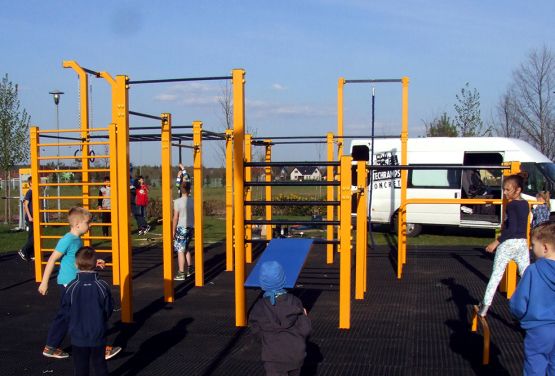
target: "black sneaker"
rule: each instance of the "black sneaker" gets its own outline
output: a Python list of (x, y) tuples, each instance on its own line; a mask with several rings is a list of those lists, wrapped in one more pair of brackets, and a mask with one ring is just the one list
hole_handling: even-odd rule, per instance
[(150, 225), (146, 225), (148, 226), (144, 229), (143, 233), (145, 234), (149, 232), (151, 228), (151, 227)]
[(187, 269), (187, 273), (186, 276), (187, 278), (191, 277), (194, 273), (194, 268), (193, 266), (189, 266)]
[(43, 350), (43, 356), (48, 357), (60, 359), (64, 359), (69, 357), (69, 354), (58, 348), (54, 348), (49, 346), (45, 346)]
[(183, 272), (179, 272), (175, 275), (174, 280), (178, 281), (182, 281), (185, 280), (185, 273)]
[(18, 254), (22, 260), (27, 261), (28, 261), (27, 257), (26, 256), (21, 249), (20, 251), (19, 249)]
[(120, 352), (121, 352), (122, 348), (118, 346), (106, 346), (105, 349), (105, 360), (106, 360), (110, 359), (116, 355)]

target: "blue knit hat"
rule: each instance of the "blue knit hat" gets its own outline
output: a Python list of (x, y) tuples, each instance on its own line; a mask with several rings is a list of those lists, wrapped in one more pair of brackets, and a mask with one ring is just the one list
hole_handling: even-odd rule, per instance
[(284, 271), (282, 266), (279, 262), (275, 261), (267, 261), (261, 264), (259, 275), (259, 280), (260, 286), (264, 291), (271, 292), (275, 292), (279, 290), (283, 289), (286, 280)]

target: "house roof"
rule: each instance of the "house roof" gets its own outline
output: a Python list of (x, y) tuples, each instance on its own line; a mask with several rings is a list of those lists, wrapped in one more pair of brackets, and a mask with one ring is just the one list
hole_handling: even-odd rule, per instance
[(321, 170), (317, 167), (305, 166), (301, 166), (303, 167), (294, 167), (303, 175), (312, 175), (315, 171), (319, 171)]

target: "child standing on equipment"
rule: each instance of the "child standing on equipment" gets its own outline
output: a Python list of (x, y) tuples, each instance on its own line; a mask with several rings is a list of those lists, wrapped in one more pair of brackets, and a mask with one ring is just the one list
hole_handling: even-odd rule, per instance
[(527, 239), (527, 227), (529, 219), (529, 207), (528, 202), (521, 197), (524, 181), (522, 175), (511, 175), (504, 179), (503, 190), (505, 197), (509, 202), (506, 206), (506, 218), (500, 236), (486, 247), (486, 251), (490, 253), (496, 252), (494, 260), (493, 270), (486, 288), (483, 300), (479, 307), (479, 315), (484, 317), (492, 303), (496, 290), (501, 280), (509, 261), (514, 260), (517, 264), (521, 276), (530, 263)]
[(550, 195), (548, 191), (540, 191), (536, 196), (536, 200), (541, 203), (534, 207), (532, 212), (533, 216), (532, 223), (532, 229), (543, 223), (549, 220), (550, 216)]
[(524, 340), (524, 375), (555, 375), (555, 223), (547, 222), (536, 227), (532, 233), (533, 252), (538, 260), (529, 266), (524, 273), (510, 301), (510, 308), (512, 313), (520, 322), (522, 327), (526, 332)]
[(311, 332), (311, 322), (300, 300), (287, 292), (284, 288), (285, 282), (285, 275), (282, 265), (276, 261), (267, 261), (262, 264), (260, 268), (259, 282), (264, 293), (263, 298), (256, 302), (249, 317), (250, 326), (253, 333), (258, 335), (261, 339), (262, 345), (261, 357), (264, 364), (266, 375), (299, 375), (306, 355), (306, 341)]
[[(174, 248), (177, 253), (178, 259), (178, 271), (173, 280), (184, 280), (192, 275), (194, 271), (191, 261), (191, 254), (189, 250), (189, 246), (193, 236), (194, 230), (194, 209), (193, 200), (190, 196), (191, 187), (189, 182), (182, 182), (181, 187), (181, 198), (174, 200), (174, 214), (172, 223), (172, 227), (174, 240)], [(187, 264), (187, 272), (185, 275), (185, 261)]]
[(90, 247), (81, 247), (78, 251), (75, 258), (78, 271), (76, 279), (68, 285), (62, 301), (62, 310), (69, 320), (69, 331), (72, 346), (74, 363), (74, 375), (81, 376), (88, 376), (91, 364), (96, 376), (108, 376), (108, 371), (105, 354), (107, 323), (113, 311), (113, 301), (110, 286), (104, 281), (100, 279), (95, 271), (97, 263), (97, 255), (94, 249)]

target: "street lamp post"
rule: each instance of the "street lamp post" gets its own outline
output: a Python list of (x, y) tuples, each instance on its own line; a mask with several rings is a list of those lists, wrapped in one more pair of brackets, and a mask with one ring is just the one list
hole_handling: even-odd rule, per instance
[[(58, 137), (57, 155), (58, 159), (56, 161), (56, 180), (58, 184), (57, 187), (57, 195), (58, 197), (57, 201), (58, 219), (60, 218), (61, 214), (60, 190), (59, 181), (60, 183), (60, 165), (59, 160), (60, 152), (59, 139)], [(59, 131), (59, 105), (60, 97), (65, 93), (58, 90), (56, 90), (49, 92), (53, 97), (56, 108), (56, 122), (57, 130)], [(59, 138), (59, 132), (58, 136)]]

